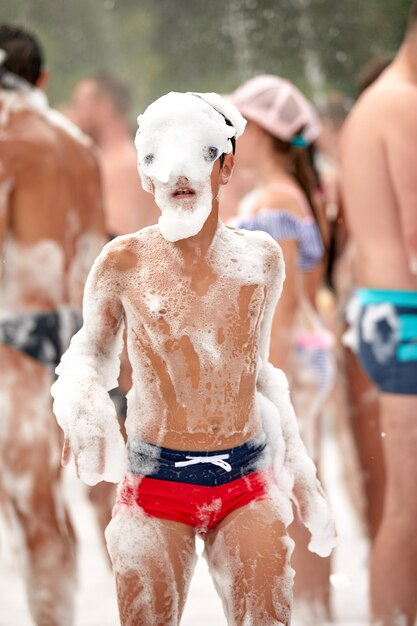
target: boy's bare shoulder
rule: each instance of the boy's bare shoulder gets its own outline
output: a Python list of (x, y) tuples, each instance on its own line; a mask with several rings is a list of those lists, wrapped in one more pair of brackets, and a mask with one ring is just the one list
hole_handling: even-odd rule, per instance
[(159, 237), (159, 228), (155, 225), (141, 229), (141, 230), (135, 233), (119, 236), (113, 239), (105, 245), (99, 257), (102, 268), (106, 270), (120, 272), (126, 272), (139, 268), (141, 259), (151, 247), (155, 245)]
[(282, 253), (281, 248), (277, 242), (267, 233), (263, 231), (251, 231), (237, 228), (233, 228), (228, 226), (227, 229), (235, 237), (240, 238), (242, 244), (248, 248), (248, 252), (252, 251), (256, 253), (260, 253), (272, 258), (282, 258)]

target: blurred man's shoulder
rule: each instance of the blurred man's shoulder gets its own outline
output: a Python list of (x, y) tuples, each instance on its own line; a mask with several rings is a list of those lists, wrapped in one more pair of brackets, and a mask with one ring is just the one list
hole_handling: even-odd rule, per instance
[[(22, 163), (35, 157), (38, 161), (41, 156), (47, 153), (70, 159), (67, 164), (71, 168), (71, 161), (97, 166), (94, 148), (90, 139), (60, 113), (50, 108), (41, 101), (32, 103), (29, 99), (25, 100), (16, 95), (14, 100), (12, 95), (4, 97), (4, 91), (0, 97), (0, 135), (3, 146), (11, 145), (14, 154), (19, 154)], [(74, 160), (70, 157), (74, 155)]]
[(417, 116), (417, 85), (411, 82), (395, 76), (387, 76), (382, 78), (365, 91), (354, 107), (354, 111), (364, 116), (380, 116), (381, 120), (386, 122), (393, 117), (396, 121), (402, 121), (396, 117), (409, 109)]
[(65, 116), (54, 109), (50, 108), (45, 116), (45, 120), (54, 136), (56, 141), (65, 149), (70, 157), (75, 156), (72, 160), (74, 164), (80, 165), (83, 167), (89, 165), (94, 168), (98, 168), (98, 153), (93, 141)]

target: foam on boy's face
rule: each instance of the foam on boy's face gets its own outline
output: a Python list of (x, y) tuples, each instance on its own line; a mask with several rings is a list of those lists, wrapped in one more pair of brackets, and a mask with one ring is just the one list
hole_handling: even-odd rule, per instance
[[(213, 198), (210, 177), (214, 162), (224, 153), (229, 153), (232, 149), (230, 138), (243, 131), (244, 121), (234, 107), (215, 94), (204, 94), (200, 96), (172, 92), (160, 98), (148, 107), (143, 115), (138, 118), (139, 127), (135, 141), (138, 154), (138, 168), (144, 189), (154, 193), (156, 202), (161, 210), (159, 225), (161, 233), (167, 240), (173, 242), (196, 235), (202, 228), (211, 211)], [(237, 121), (231, 120), (239, 129), (227, 125), (223, 116), (218, 111), (225, 105), (228, 115), (232, 106), (232, 116), (238, 116)], [(216, 109), (204, 99), (206, 96), (215, 98)]]

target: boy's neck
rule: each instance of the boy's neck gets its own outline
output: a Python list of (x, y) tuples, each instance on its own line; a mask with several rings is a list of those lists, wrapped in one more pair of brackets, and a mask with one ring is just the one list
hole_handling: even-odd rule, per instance
[(182, 252), (196, 254), (204, 257), (210, 247), (217, 230), (219, 222), (219, 204), (217, 199), (214, 199), (212, 203), (212, 209), (208, 217), (201, 230), (194, 236), (176, 242), (176, 244)]

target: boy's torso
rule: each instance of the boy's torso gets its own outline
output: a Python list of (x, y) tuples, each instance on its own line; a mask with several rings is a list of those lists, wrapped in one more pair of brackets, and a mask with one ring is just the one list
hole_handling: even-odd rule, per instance
[(255, 402), (259, 336), (260, 325), (264, 308), (268, 275), (268, 262), (266, 248), (257, 238), (220, 226), (205, 258), (185, 259), (177, 247), (163, 240), (156, 227), (140, 232), (137, 246), (130, 244), (131, 252), (137, 251), (137, 264), (126, 273), (122, 298), (126, 314), (128, 347), (133, 369), (133, 388), (130, 394), (127, 428), (129, 436), (176, 449), (218, 449), (239, 444), (253, 436), (260, 428)]

